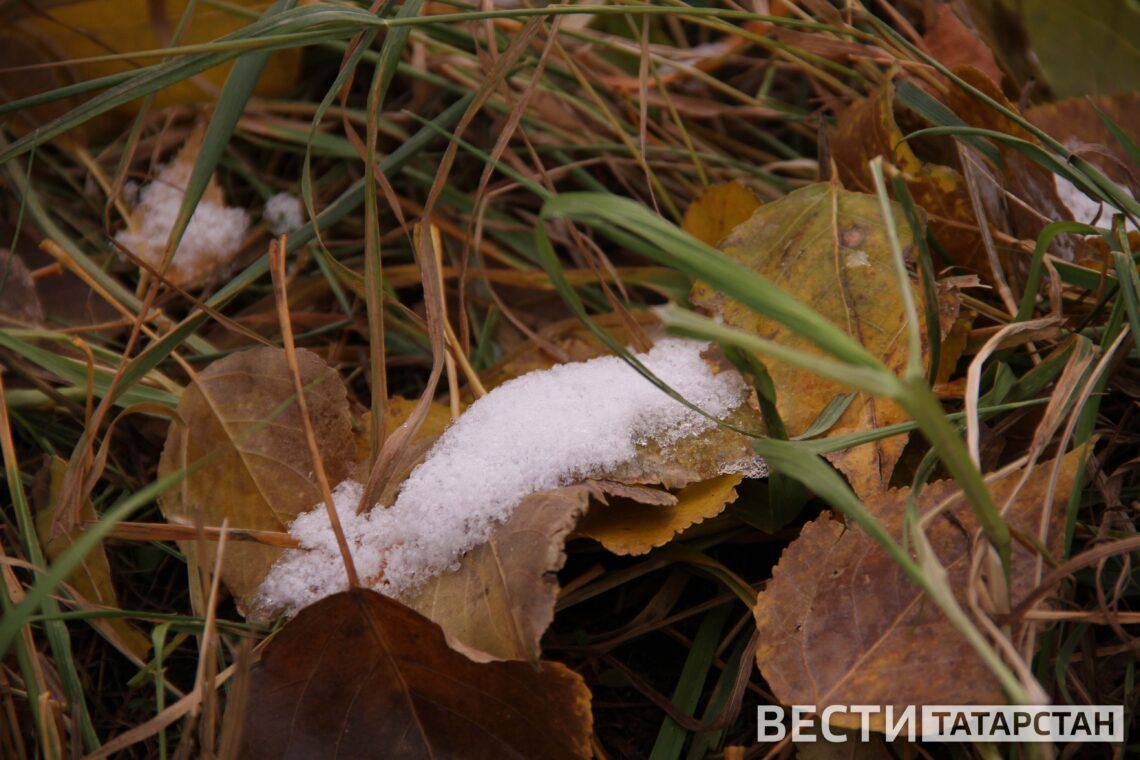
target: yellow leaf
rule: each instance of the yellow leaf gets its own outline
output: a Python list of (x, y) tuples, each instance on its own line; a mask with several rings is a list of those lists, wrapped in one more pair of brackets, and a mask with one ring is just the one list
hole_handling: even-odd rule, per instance
[(576, 534), (597, 540), (610, 552), (621, 555), (640, 555), (669, 542), (677, 534), (698, 523), (718, 515), (737, 498), (736, 488), (742, 480), (741, 475), (724, 475), (687, 486), (676, 493), (676, 505), (650, 505), (627, 500), (604, 506), (596, 506), (579, 521)]
[[(67, 465), (66, 461), (54, 456), (37, 479), (36, 498), (37, 504), (36, 531), (48, 560), (54, 561), (84, 533), (80, 526), (66, 533), (56, 523), (59, 491)], [(101, 541), (86, 557), (66, 581), (89, 602), (117, 610), (119, 605), (112, 578), (111, 567)], [(135, 656), (140, 661), (145, 661), (151, 647), (149, 639), (125, 618), (108, 618), (104, 620), (92, 619), (93, 626), (113, 644)], [(99, 518), (90, 501), (85, 501), (80, 510), (81, 523), (93, 522)]]
[[(904, 369), (907, 357), (906, 320), (877, 197), (832, 188), (821, 183), (798, 190), (781, 200), (765, 205), (720, 244), (723, 251), (807, 304), (848, 333), (898, 374)], [(765, 360), (775, 386), (777, 407), (790, 436), (802, 433), (833, 398), (851, 389), (794, 366)], [(861, 497), (885, 491), (892, 471), (906, 442), (906, 436), (895, 437), (828, 455), (832, 462), (846, 474)], [(725, 323), (807, 353), (819, 353), (812, 343), (786, 327), (764, 317), (702, 283), (694, 285), (692, 302), (724, 318)], [(903, 421), (908, 418), (896, 403), (860, 393), (830, 430), (829, 435), (859, 432)], [(908, 250), (912, 235), (900, 210), (894, 212), (901, 246)], [(929, 359), (924, 345), (924, 363)]]
[[(80, 0), (73, 2), (39, 3), (37, 12), (18, 16), (0, 34), (0, 46), (19, 45), (24, 61), (5, 56), (10, 65), (67, 60), (165, 48), (188, 2), (179, 0)], [(185, 45), (211, 42), (250, 23), (254, 20), (208, 3), (199, 3), (180, 43)], [(232, 64), (225, 64), (160, 90), (155, 97), (154, 108), (214, 100)], [(292, 48), (274, 54), (264, 70), (255, 93), (263, 97), (280, 97), (296, 86), (301, 49)], [(158, 62), (157, 58), (83, 62), (67, 67), (55, 86), (119, 73)], [(141, 100), (134, 100), (83, 126), (92, 137), (105, 137), (117, 133), (137, 111)], [(22, 97), (44, 91), (43, 83), (23, 72), (0, 76), (0, 82), (9, 96)], [(261, 13), (271, 4), (271, 0), (240, 0), (236, 4)], [(47, 109), (40, 114), (46, 117), (57, 116), (60, 109)]]
[(762, 204), (758, 197), (739, 180), (707, 187), (686, 211), (683, 222), (683, 229), (709, 245), (715, 246), (737, 226), (747, 220)]

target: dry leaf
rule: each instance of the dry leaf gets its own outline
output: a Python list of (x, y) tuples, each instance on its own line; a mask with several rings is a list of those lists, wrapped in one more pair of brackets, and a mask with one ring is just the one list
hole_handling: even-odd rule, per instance
[(11, 324), (16, 326), (31, 327), (42, 325), (44, 321), (44, 312), (36, 290), (35, 282), (29, 270), (20, 257), (6, 248), (0, 248), (0, 324)]
[[(765, 205), (720, 244), (724, 252), (807, 304), (847, 332), (898, 374), (906, 364), (905, 316), (877, 197), (837, 189), (835, 196), (827, 184), (817, 184), (796, 191), (781, 200)], [(798, 367), (764, 359), (775, 386), (778, 410), (791, 436), (802, 433), (833, 398), (850, 390)], [(906, 442), (906, 436), (895, 437), (831, 454), (828, 458), (847, 476), (856, 492), (863, 496), (885, 492), (892, 472)], [(728, 324), (804, 352), (820, 353), (809, 341), (699, 282), (691, 294), (694, 303), (724, 318)], [(864, 431), (906, 420), (906, 413), (892, 401), (859, 394), (828, 433), (834, 435)], [(910, 230), (899, 210), (894, 211), (901, 246), (906, 250), (911, 244)], [(929, 358), (924, 344), (924, 364)]]
[(997, 63), (993, 53), (977, 31), (966, 26), (949, 4), (937, 5), (933, 10), (934, 20), (923, 37), (923, 41), (930, 55), (949, 68), (964, 65), (971, 65), (983, 72), (994, 84), (1000, 85), (1002, 78), (1002, 72)]
[[(37, 478), (34, 491), (36, 506), (36, 532), (48, 561), (54, 561), (84, 533), (80, 526), (66, 533), (55, 520), (59, 506), (58, 495), (67, 465), (66, 461), (53, 456)], [(111, 567), (101, 541), (85, 558), (66, 581), (89, 602), (113, 609), (120, 609), (112, 577)], [(144, 663), (151, 648), (150, 640), (126, 619), (113, 617), (100, 621), (92, 618), (92, 623), (116, 645), (126, 649)], [(80, 508), (80, 520), (85, 524), (99, 519), (91, 502), (86, 500)]]
[[(36, 12), (24, 14), (17, 3), (4, 10), (13, 15), (1, 37), (6, 47), (11, 39), (28, 51), (23, 60), (9, 59), (12, 65), (76, 59), (160, 48), (168, 44), (185, 4), (150, 0), (66, 0), (62, 2), (38, 3)], [(159, 90), (153, 105), (159, 109), (178, 104), (213, 101), (230, 70), (229, 63)], [(196, 9), (182, 39), (181, 44), (209, 43), (242, 27), (249, 21), (232, 12), (205, 4)], [(259, 80), (255, 93), (266, 98), (280, 97), (295, 89), (301, 50), (294, 48), (274, 53)], [(137, 60), (84, 61), (55, 71), (66, 72), (64, 84), (125, 72), (136, 68)], [(128, 119), (138, 111), (140, 100), (133, 100), (82, 127), (94, 137), (108, 137), (129, 124)], [(7, 95), (19, 97), (41, 93), (46, 89), (36, 75), (29, 80), (29, 72), (21, 72), (0, 77), (0, 85)], [(240, 0), (237, 4), (262, 12), (272, 0)], [(36, 111), (41, 119), (58, 115), (59, 109), (41, 108)]]
[(683, 222), (683, 229), (709, 245), (715, 246), (737, 226), (747, 220), (762, 203), (758, 197), (740, 181), (735, 181), (709, 186), (695, 199), (686, 211)]
[[(975, 652), (928, 597), (907, 579), (900, 567), (861, 529), (824, 516), (808, 524), (784, 553), (755, 608), (760, 643), (756, 663), (778, 698), (786, 704), (873, 704), (901, 706), (923, 704), (1002, 704), (1005, 700), (1001, 687)], [(919, 498), (920, 513), (957, 494), (956, 504), (930, 528), (928, 537), (959, 601), (964, 600), (969, 544), (978, 524), (954, 481), (939, 481), (924, 487)], [(1006, 516), (1012, 529), (1037, 536), (1053, 461), (1037, 465)], [(1065, 456), (1053, 499), (1047, 546), (1054, 552), (1062, 539), (1066, 504), (1081, 456), (1077, 450)], [(908, 489), (899, 489), (867, 502), (867, 508), (899, 542)], [(1014, 605), (1032, 590), (1036, 556), (1019, 543), (1014, 543), (1011, 579)], [(1022, 474), (1019, 470), (989, 484), (996, 502), (1003, 505)]]
[(415, 758), (430, 757), (501, 758), (506, 757), (569, 758), (590, 756), (591, 716), (590, 695), (581, 678), (559, 663), (475, 663), (449, 648), (438, 626), (403, 605), (368, 590), (358, 589), (328, 597), (303, 610), (268, 644), (252, 671), (241, 758)]
[(621, 555), (641, 555), (665, 544), (687, 528), (718, 515), (737, 498), (736, 488), (743, 479), (741, 475), (724, 475), (687, 486), (676, 494), (675, 505), (635, 503), (628, 500), (603, 506), (595, 506), (579, 522), (574, 534), (598, 540), (609, 552)]
[(894, 115), (894, 86), (889, 82), (878, 90), (848, 106), (839, 116), (836, 124), (828, 133), (827, 145), (838, 170), (839, 178), (848, 189), (874, 193), (874, 185), (867, 162), (877, 156), (882, 156), (898, 168), (915, 202), (930, 214), (929, 224), (952, 263), (985, 275), (989, 269), (963, 177), (957, 169), (945, 164), (954, 162), (953, 154), (940, 155), (941, 162), (925, 160), (918, 156), (913, 145), (905, 139)]
[(556, 574), (565, 561), (564, 542), (588, 504), (590, 489), (586, 486), (572, 486), (529, 496), (517, 507), (508, 521), (496, 527), (488, 541), (464, 555), (458, 570), (437, 576), (400, 599), (441, 626), (449, 644), (475, 661), (484, 662), (494, 659), (538, 661), (541, 655), (540, 639), (552, 620), (559, 587)]
[[(231, 528), (283, 531), (298, 514), (311, 509), (322, 501), (295, 396), (294, 383), (282, 348), (256, 348), (228, 356), (211, 364), (184, 392), (177, 411), (182, 423), (172, 423), (158, 470), (161, 478), (213, 453), (218, 454), (159, 499), (163, 512), (170, 522), (218, 526), (227, 518)], [(339, 376), (313, 353), (302, 349), (296, 352), (308, 408), (329, 481), (334, 484), (351, 475), (354, 464), (354, 446), (346, 390)], [(227, 549), (221, 577), (243, 608), (282, 550), (251, 542), (232, 542)], [(211, 564), (216, 546), (208, 542), (197, 542), (200, 562)], [(182, 543), (185, 552), (194, 549), (191, 542)]]
[(1037, 106), (1028, 110), (1025, 116), (1035, 125), (1063, 143), (1070, 149), (1099, 168), (1111, 179), (1127, 188), (1136, 196), (1140, 196), (1140, 172), (1125, 149), (1100, 117), (1098, 110), (1109, 118), (1135, 143), (1140, 141), (1140, 93), (1132, 93), (1091, 99), (1079, 98)]

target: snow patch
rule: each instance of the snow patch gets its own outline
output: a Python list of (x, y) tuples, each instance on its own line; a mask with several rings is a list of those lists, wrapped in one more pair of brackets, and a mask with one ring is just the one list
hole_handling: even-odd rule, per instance
[[(635, 458), (638, 445), (651, 441), (666, 445), (711, 429), (716, 424), (665, 394), (618, 357), (604, 357), (532, 372), (501, 385), (476, 402), (438, 439), (423, 462), (410, 473), (391, 507), (378, 506), (361, 515), (354, 514), (362, 494), (361, 485), (347, 481), (338, 485), (333, 498), (360, 577), (386, 596), (397, 596), (438, 574), (458, 567), (459, 557), (488, 539), (493, 528), (507, 519), (526, 496), (601, 475)], [(323, 503), (294, 520), (289, 530), (304, 548), (286, 551), (259, 587), (259, 603), (269, 609), (284, 609), (290, 614), (319, 599), (346, 588), (346, 576)], [(708, 343), (666, 337), (637, 359), (683, 397), (719, 419), (744, 403), (749, 392), (738, 372), (713, 373), (701, 355)], [(721, 470), (752, 475), (764, 473), (762, 461), (725, 462)]]
[[(170, 233), (177, 218), (193, 167), (193, 161), (176, 159), (161, 168), (152, 182), (138, 190), (138, 202), (132, 212), (133, 226), (117, 233), (115, 238), (121, 245), (156, 268), (161, 262)], [(240, 250), (250, 223), (249, 214), (243, 209), (226, 206), (220, 201), (220, 192), (207, 192), (199, 202), (172, 260), (172, 270), (190, 273), (203, 273), (229, 260)]]
[[(1077, 186), (1060, 175), (1055, 175), (1055, 181), (1056, 191), (1060, 199), (1072, 213), (1074, 221), (1101, 227), (1110, 227), (1112, 215), (1117, 212), (1112, 206), (1089, 197)], [(1126, 230), (1135, 232), (1139, 227), (1130, 219), (1126, 218), (1125, 222)], [(1125, 192), (1131, 195), (1127, 188), (1122, 188)]]
[(269, 229), (275, 236), (291, 232), (301, 227), (304, 221), (304, 210), (301, 200), (292, 194), (282, 192), (271, 197), (266, 201), (263, 217)]

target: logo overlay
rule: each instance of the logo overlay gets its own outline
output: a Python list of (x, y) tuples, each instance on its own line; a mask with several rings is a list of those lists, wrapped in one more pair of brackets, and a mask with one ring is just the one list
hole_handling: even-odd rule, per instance
[[(902, 737), (909, 741), (920, 739), (930, 742), (1090, 742), (1121, 743), (1124, 739), (1123, 707), (1119, 705), (1067, 706), (1041, 705), (929, 705), (904, 707), (869, 705), (829, 705), (818, 711), (815, 705), (795, 705), (788, 708), (777, 706), (758, 706), (758, 740), (766, 742), (781, 741), (790, 734), (792, 742), (826, 742), (869, 741), (872, 731), (882, 732), (887, 742)], [(835, 728), (833, 724), (852, 727), (850, 732)]]

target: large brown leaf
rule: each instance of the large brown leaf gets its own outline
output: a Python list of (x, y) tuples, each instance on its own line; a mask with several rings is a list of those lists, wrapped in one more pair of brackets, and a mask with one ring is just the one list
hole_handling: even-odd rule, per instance
[(556, 575), (565, 561), (564, 542), (588, 504), (591, 489), (585, 486), (572, 486), (529, 496), (520, 503), (508, 521), (496, 527), (488, 541), (465, 554), (457, 570), (439, 575), (404, 596), (400, 600), (442, 626), (449, 644), (478, 662), (494, 659), (537, 661), (541, 655), (540, 640), (553, 618), (559, 586)]
[[(894, 371), (901, 372), (906, 362), (905, 316), (877, 197), (816, 184), (796, 191), (781, 200), (763, 206), (720, 244), (723, 251), (806, 303), (847, 332)], [(801, 434), (832, 399), (850, 389), (791, 365), (765, 359), (775, 387), (778, 409), (790, 435)], [(892, 471), (906, 443), (906, 436), (895, 437), (832, 454), (828, 458), (847, 475), (857, 493), (863, 496), (885, 492)], [(724, 318), (725, 323), (805, 352), (820, 353), (809, 341), (701, 283), (697, 283), (691, 296), (694, 303)], [(907, 416), (895, 402), (859, 394), (829, 432), (834, 435), (863, 431), (903, 421)], [(894, 211), (901, 245), (908, 250), (911, 244), (910, 233), (900, 211)], [(929, 359), (924, 344), (923, 363)]]
[(398, 602), (359, 588), (328, 597), (303, 610), (269, 643), (252, 672), (240, 757), (251, 758), (420, 758), (427, 757), (500, 758), (569, 758), (589, 756), (591, 728), (590, 695), (580, 677), (559, 663), (475, 663), (448, 647), (438, 626)]
[[(944, 616), (935, 603), (907, 578), (899, 567), (864, 531), (825, 516), (808, 524), (783, 555), (754, 609), (759, 633), (757, 663), (776, 696), (786, 704), (873, 704), (900, 706), (922, 704), (1001, 704), (1005, 698), (999, 685), (973, 649)], [(959, 601), (964, 601), (970, 540), (977, 524), (954, 481), (941, 481), (926, 486), (919, 496), (920, 512), (956, 495), (957, 501), (928, 531), (929, 541), (948, 574), (948, 580)], [(1037, 536), (1053, 461), (1038, 465), (1006, 515), (1011, 528), (1030, 536)], [(1080, 451), (1065, 456), (1053, 499), (1047, 546), (1054, 552), (1062, 539), (1066, 501), (1074, 483)], [(867, 503), (868, 508), (898, 542), (901, 538), (903, 517), (909, 489), (899, 489)], [(1032, 590), (1035, 555), (1015, 542), (1012, 569), (1012, 597), (1014, 605)], [(1021, 474), (1019, 470), (991, 484), (992, 494), (999, 505), (1009, 497)]]
[[(159, 501), (166, 518), (172, 522), (218, 526), (227, 518), (231, 528), (285, 531), (293, 518), (322, 501), (294, 390), (294, 381), (281, 348), (256, 348), (228, 356), (208, 366), (184, 392), (177, 411), (181, 422), (172, 424), (158, 469), (162, 477), (215, 452), (215, 458), (198, 468)], [(313, 353), (300, 349), (297, 356), (308, 408), (329, 482), (335, 484), (351, 474), (355, 455), (346, 390), (339, 376)], [(233, 542), (227, 547), (222, 579), (241, 605), (254, 592), (282, 550), (251, 542)], [(211, 542), (196, 542), (182, 547), (189, 552), (198, 546), (200, 560), (211, 564), (215, 548)]]

